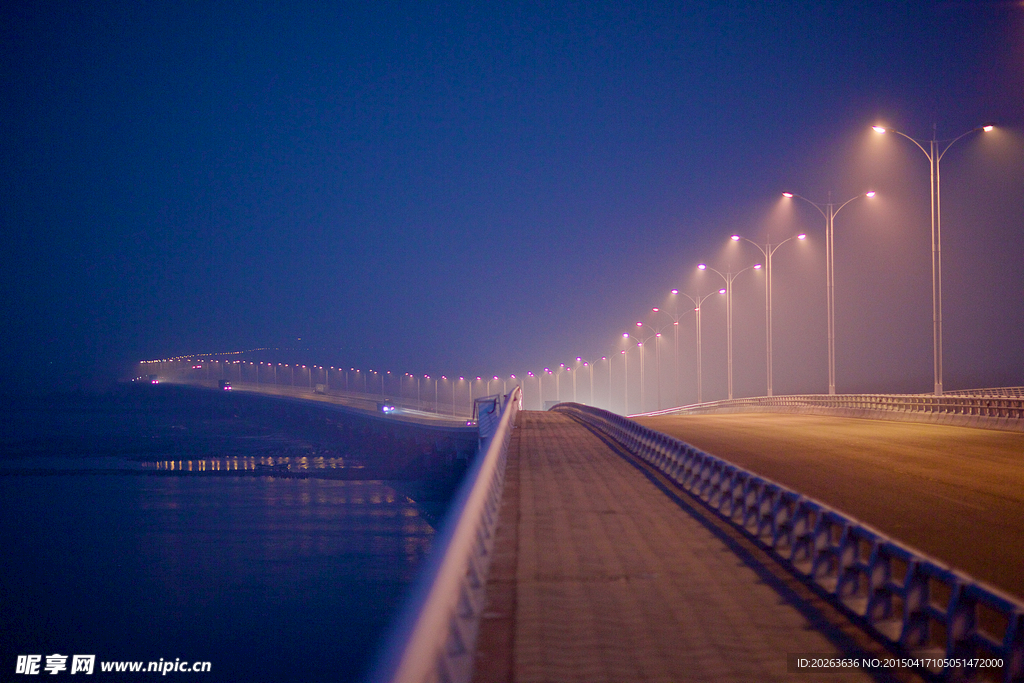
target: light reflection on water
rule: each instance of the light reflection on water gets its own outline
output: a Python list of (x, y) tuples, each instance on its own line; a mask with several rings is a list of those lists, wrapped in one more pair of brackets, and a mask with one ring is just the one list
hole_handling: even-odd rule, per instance
[[(0, 476), (0, 540), (7, 568), (0, 589), (5, 624), (18, 624), (11, 637), (0, 638), (0, 662), (12, 661), (17, 654), (95, 653), (100, 660), (184, 659), (212, 661), (212, 671), (203, 681), (357, 680), (413, 578), (434, 534), (414, 503), (388, 482), (278, 477), (156, 477), (125, 474), (97, 475)], [(183, 461), (207, 467), (236, 458)], [(237, 458), (240, 469), (259, 459)]]
[(356, 464), (347, 464), (344, 457), (314, 457), (268, 456), (260, 457), (232, 456), (234, 457), (166, 460), (140, 463), (141, 468), (166, 471), (201, 472), (213, 471), (286, 472), (309, 472), (318, 470), (361, 469), (364, 465)]

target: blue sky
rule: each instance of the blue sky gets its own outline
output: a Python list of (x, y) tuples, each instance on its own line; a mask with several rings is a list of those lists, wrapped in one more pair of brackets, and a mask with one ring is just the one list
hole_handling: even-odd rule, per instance
[[(621, 332), (663, 301), (670, 287), (703, 292), (697, 262), (743, 267), (755, 254), (726, 251), (733, 232), (774, 239), (806, 230), (804, 251), (779, 252), (774, 291), (776, 393), (825, 390), (824, 235), (814, 209), (779, 204), (785, 188), (820, 201), (877, 189), (879, 202), (850, 205), (836, 222), (837, 352), (840, 391), (931, 390), (931, 302), (927, 159), (907, 142), (876, 137), (868, 127), (881, 120), (919, 139), (953, 137), (985, 122), (998, 124), (997, 134), (959, 141), (943, 161), (943, 273), (947, 388), (1024, 383), (1024, 10), (1019, 2), (654, 3), (346, 3), (301, 7), (232, 3), (5, 3), (3, 7), (2, 201), (5, 386), (15, 387), (49, 370), (85, 386), (117, 376), (131, 361), (189, 353), (268, 347), (312, 348), (310, 361), (436, 374), (509, 374), (617, 351)], [(736, 289), (737, 394), (764, 393), (764, 292), (755, 279)], [(705, 309), (705, 395), (724, 391), (724, 314)]]

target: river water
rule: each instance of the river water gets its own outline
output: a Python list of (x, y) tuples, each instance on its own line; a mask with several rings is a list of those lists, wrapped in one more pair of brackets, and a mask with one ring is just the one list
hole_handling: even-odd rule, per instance
[[(245, 424), (206, 405), (194, 406), (179, 396), (155, 402), (121, 389), (121, 395), (96, 400), (89, 397), (36, 399), (25, 405), (5, 403), (0, 462), (0, 680), (15, 680), (19, 657), (40, 655), (39, 672), (49, 680), (70, 676), (73, 655), (95, 655), (94, 674), (85, 680), (354, 681), (362, 677), (428, 550), (443, 503), (417, 501), (417, 483), (317, 476), (318, 471), (346, 468), (346, 459), (290, 432), (288, 426)], [(103, 662), (210, 662), (209, 673), (103, 673)], [(66, 668), (51, 677), (44, 669), (51, 655), (67, 655)], [(285, 465), (304, 474), (279, 477), (271, 467)]]

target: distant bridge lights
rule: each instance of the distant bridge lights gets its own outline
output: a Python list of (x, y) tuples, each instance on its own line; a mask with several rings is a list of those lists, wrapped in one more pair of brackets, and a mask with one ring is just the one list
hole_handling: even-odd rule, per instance
[(828, 395), (835, 395), (835, 318), (834, 295), (834, 218), (843, 208), (855, 200), (864, 197), (873, 198), (877, 193), (873, 190), (855, 196), (836, 207), (831, 198), (831, 192), (827, 203), (816, 203), (800, 195), (784, 191), (783, 196), (787, 198), (798, 198), (815, 207), (825, 219), (826, 253), (827, 334), (828, 346)]
[(991, 132), (995, 126), (987, 125), (976, 127), (950, 140), (936, 140), (936, 129), (934, 125), (932, 139), (926, 143), (930, 147), (926, 150), (923, 143), (897, 130), (876, 125), (871, 128), (879, 134), (893, 133), (901, 136), (915, 144), (928, 158), (930, 167), (930, 198), (931, 220), (933, 308), (933, 356), (934, 390), (935, 395), (941, 395), (943, 391), (942, 340), (941, 263), (940, 162), (945, 153), (958, 141), (975, 132)]

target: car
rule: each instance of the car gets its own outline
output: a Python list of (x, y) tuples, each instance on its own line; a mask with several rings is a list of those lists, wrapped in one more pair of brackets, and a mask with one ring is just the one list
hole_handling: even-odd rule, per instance
[(232, 388), (230, 381), (226, 380), (220, 380), (219, 385), (220, 389), (223, 390), (231, 390)]

